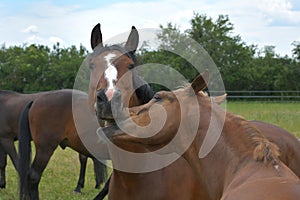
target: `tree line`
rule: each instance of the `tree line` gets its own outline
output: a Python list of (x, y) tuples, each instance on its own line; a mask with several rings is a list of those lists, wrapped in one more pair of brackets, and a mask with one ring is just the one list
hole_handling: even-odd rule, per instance
[(81, 63), (87, 54), (87, 50), (82, 46), (78, 49), (74, 46), (67, 48), (61, 48), (58, 42), (51, 50), (48, 46), (34, 44), (27, 46), (19, 47), (18, 45), (6, 48), (4, 44), (0, 50), (0, 89), (12, 90), (19, 92), (31, 92), (44, 91), (65, 88), (72, 88), (77, 71)]
[[(165, 26), (160, 25), (160, 31), (156, 36), (161, 42), (159, 47), (155, 50), (147, 49), (147, 44), (137, 53), (138, 57), (139, 63), (155, 63), (164, 64), (174, 68), (190, 80), (194, 78), (198, 72), (187, 60), (165, 49), (176, 49), (182, 42), (183, 38), (191, 38), (203, 47), (213, 60), (221, 74), (225, 85), (226, 90), (300, 90), (300, 41), (295, 41), (291, 44), (293, 48), (291, 57), (278, 55), (275, 50), (275, 46), (267, 46), (260, 50), (256, 45), (249, 45), (245, 43), (239, 35), (234, 35), (234, 26), (230, 21), (228, 15), (221, 15), (215, 20), (205, 15), (195, 13), (190, 22), (191, 28), (181, 32), (176, 24), (169, 23)], [(12, 90), (19, 92), (33, 92), (51, 90), (65, 88), (73, 88), (74, 81), (78, 70), (82, 62), (89, 53), (85, 47), (81, 46), (78, 49), (75, 45), (64, 49), (57, 43), (52, 48), (42, 45), (34, 44), (30, 45), (5, 47), (3, 44), (0, 50), (0, 89)], [(163, 86), (155, 85), (154, 90), (160, 90)]]
[[(143, 51), (141, 56), (142, 62), (159, 63), (169, 65), (181, 72), (191, 81), (198, 73), (186, 60), (181, 58), (170, 51), (165, 51), (165, 49), (171, 50), (177, 48), (182, 41), (182, 37), (187, 37), (191, 38), (200, 44), (207, 52), (213, 60), (222, 76), (226, 90), (237, 90), (241, 91), (262, 90), (293, 90), (300, 91), (300, 41), (294, 41), (291, 45), (293, 46), (292, 57), (286, 56), (281, 56), (275, 52), (275, 46), (266, 46), (262, 49), (259, 49), (258, 46), (253, 44), (249, 45), (244, 42), (239, 35), (233, 35), (234, 27), (227, 15), (220, 15), (215, 21), (210, 17), (196, 13), (191, 20), (191, 28), (186, 30), (182, 34), (176, 25), (170, 23), (165, 26), (160, 26), (161, 30), (158, 34), (158, 38), (161, 42), (160, 48), (155, 51), (147, 51), (147, 48)], [(188, 51), (193, 51), (189, 45)]]

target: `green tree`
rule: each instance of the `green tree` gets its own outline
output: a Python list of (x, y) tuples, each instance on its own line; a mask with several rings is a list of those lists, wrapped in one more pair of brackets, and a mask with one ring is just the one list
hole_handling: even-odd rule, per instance
[(229, 21), (229, 17), (226, 15), (219, 15), (215, 21), (211, 18), (206, 16), (195, 13), (193, 18), (191, 21), (191, 29), (187, 30), (187, 31), (192, 38), (198, 42), (199, 42), (212, 58), (219, 69), (224, 81), (227, 90), (248, 90), (253, 88), (253, 57), (256, 51), (256, 47), (253, 45), (247, 46), (242, 40), (240, 36), (233, 34), (234, 28), (233, 24)]
[(292, 51), (294, 58), (298, 60), (299, 62), (300, 60), (300, 42), (299, 41), (295, 41), (292, 43), (292, 47), (293, 45), (294, 47)]
[(25, 46), (21, 47), (15, 46), (7, 48), (3, 45), (0, 50), (0, 88), (10, 90), (21, 92), (33, 92), (66, 88), (73, 88), (74, 80), (78, 69), (87, 54), (87, 50), (81, 45), (78, 51), (74, 45), (68, 48), (61, 48), (57, 43), (52, 50), (48, 47), (43, 45), (34, 45)]

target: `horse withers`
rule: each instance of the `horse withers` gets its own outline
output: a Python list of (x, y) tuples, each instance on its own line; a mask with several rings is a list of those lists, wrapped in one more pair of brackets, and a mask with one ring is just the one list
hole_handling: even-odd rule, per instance
[[(206, 192), (210, 199), (222, 199), (227, 200), (244, 199), (248, 200), (263, 199), (300, 199), (300, 179), (279, 159), (280, 154), (278, 146), (267, 139), (258, 129), (245, 119), (227, 112), (217, 104), (213, 103), (207, 95), (203, 94), (202, 90), (206, 87), (209, 75), (207, 71), (195, 78), (189, 87), (184, 88), (169, 92), (164, 91), (156, 93), (153, 99), (145, 105), (133, 108), (130, 119), (125, 119), (123, 124), (127, 130), (131, 130), (130, 136), (114, 126), (103, 129), (104, 133), (115, 143), (128, 145), (133, 144), (143, 145), (149, 150), (167, 154), (171, 152), (175, 152), (183, 156), (193, 169), (199, 181), (203, 183), (201, 188)], [(165, 112), (165, 119), (162, 127), (156, 134), (150, 137), (145, 137), (145, 133), (133, 131), (138, 130), (137, 126), (143, 127), (147, 126), (151, 132), (162, 118), (162, 112)], [(207, 147), (208, 142), (214, 144), (210, 150), (203, 154), (203, 146)], [(160, 151), (159, 150), (162, 146), (168, 146)], [(215, 137), (218, 133), (220, 131), (219, 137)], [(133, 120), (136, 124), (132, 123)]]

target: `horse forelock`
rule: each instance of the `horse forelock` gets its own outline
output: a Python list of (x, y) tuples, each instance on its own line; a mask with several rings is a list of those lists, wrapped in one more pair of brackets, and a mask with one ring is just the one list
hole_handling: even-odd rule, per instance
[(123, 46), (115, 44), (116, 45), (106, 46), (108, 45), (104, 46), (97, 46), (94, 50), (90, 55), (92, 57), (99, 56), (97, 55), (101, 54), (106, 51), (111, 51), (115, 50), (119, 51), (123, 54), (127, 56), (129, 58), (133, 60), (133, 61), (135, 65), (137, 60), (135, 55), (134, 52), (127, 51)]

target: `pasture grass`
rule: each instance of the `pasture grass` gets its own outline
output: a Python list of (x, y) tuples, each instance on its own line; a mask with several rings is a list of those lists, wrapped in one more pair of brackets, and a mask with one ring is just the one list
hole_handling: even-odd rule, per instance
[(243, 116), (246, 120), (258, 120), (266, 122), (277, 125), (287, 130), (295, 135), (300, 138), (300, 102), (246, 102), (228, 101), (226, 105), (227, 111)]
[[(59, 146), (51, 158), (42, 176), (39, 186), (40, 200), (90, 200), (94, 198), (100, 191), (99, 189), (95, 189), (95, 182), (93, 168), (93, 163), (91, 159), (88, 159), (85, 181), (85, 186), (82, 190), (82, 194), (77, 194), (73, 192), (77, 184), (78, 179), (79, 175), (79, 170), (80, 166), (79, 164), (78, 153), (69, 148), (62, 150)], [(6, 189), (0, 190), (0, 200), (14, 200), (19, 199), (19, 190), (18, 177), (17, 173), (14, 168), (10, 159), (8, 161), (6, 176), (7, 181), (6, 185)], [(112, 169), (108, 168), (109, 175)], [(103, 187), (104, 183), (100, 186)]]
[[(89, 200), (94, 198), (98, 194), (100, 190), (94, 189), (95, 183), (94, 178), (93, 167), (91, 159), (88, 160), (85, 183), (85, 188), (82, 189), (82, 194), (75, 194), (73, 191), (77, 183), (79, 172), (79, 166), (78, 153), (68, 148), (64, 150), (58, 148), (55, 152), (44, 172), (39, 187), (40, 199), (45, 200)], [(278, 125), (286, 129), (300, 138), (300, 103), (289, 103), (259, 102), (242, 102), (230, 101), (224, 106), (231, 112), (240, 115), (249, 120), (260, 120)], [(10, 159), (8, 159), (7, 174), (7, 182), (6, 189), (0, 190), (0, 200), (13, 200), (18, 199), (18, 177), (16, 172), (12, 165)], [(110, 167), (108, 170), (111, 171)]]

